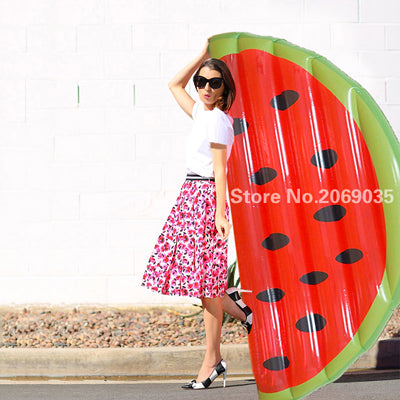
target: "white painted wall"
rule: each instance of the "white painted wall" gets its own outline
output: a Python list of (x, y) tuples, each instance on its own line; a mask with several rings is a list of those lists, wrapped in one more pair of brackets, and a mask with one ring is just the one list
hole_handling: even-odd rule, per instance
[[(191, 121), (175, 104), (167, 88), (167, 81), (202, 48), (206, 37), (228, 31), (244, 31), (283, 38), (324, 55), (365, 87), (380, 104), (396, 132), (400, 131), (400, 2), (396, 0), (168, 0), (0, 0), (0, 304), (63, 303), (129, 304), (193, 302), (189, 300), (155, 295), (139, 287), (140, 278), (157, 237), (177, 195), (184, 176), (184, 142)], [(230, 240), (230, 262), (235, 259), (233, 240)], [(81, 89), (78, 107), (77, 86)]]

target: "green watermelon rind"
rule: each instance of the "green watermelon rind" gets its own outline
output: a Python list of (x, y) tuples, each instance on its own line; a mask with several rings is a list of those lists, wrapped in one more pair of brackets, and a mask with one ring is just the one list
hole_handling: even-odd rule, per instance
[(396, 241), (400, 231), (400, 177), (394, 173), (400, 171), (400, 148), (397, 138), (380, 108), (366, 90), (328, 60), (314, 52), (295, 45), (285, 40), (267, 36), (262, 36), (239, 32), (232, 32), (214, 36), (210, 40), (209, 52), (212, 57), (218, 58), (250, 49), (258, 49), (285, 59), (302, 67), (312, 75), (337, 97), (352, 116), (362, 133), (370, 153), (375, 169), (380, 189), (392, 191), (393, 203), (383, 202), (386, 227), (387, 252), (385, 270), (378, 294), (353, 339), (321, 372), (306, 382), (276, 393), (264, 393), (259, 390), (259, 398), (267, 400), (287, 400), (300, 399), (319, 387), (335, 380), (342, 375), (351, 364), (374, 344), (390, 318), (393, 311), (400, 303), (400, 248)]

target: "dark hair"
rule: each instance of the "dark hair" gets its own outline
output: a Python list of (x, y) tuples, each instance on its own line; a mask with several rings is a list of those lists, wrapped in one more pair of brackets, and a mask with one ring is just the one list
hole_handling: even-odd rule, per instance
[(196, 72), (193, 77), (194, 83), (196, 78), (199, 75), (200, 71), (203, 67), (207, 67), (212, 70), (220, 71), (224, 84), (224, 91), (222, 95), (222, 98), (218, 99), (214, 105), (223, 111), (229, 111), (232, 105), (235, 98), (236, 93), (236, 89), (234, 81), (230, 71), (227, 65), (221, 60), (213, 58), (209, 58), (202, 63)]

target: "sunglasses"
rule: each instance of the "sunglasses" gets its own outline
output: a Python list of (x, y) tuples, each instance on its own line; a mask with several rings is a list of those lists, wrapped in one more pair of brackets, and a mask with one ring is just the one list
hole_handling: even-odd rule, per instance
[(221, 77), (217, 77), (209, 79), (207, 79), (201, 75), (197, 75), (199, 76), (194, 77), (194, 83), (197, 88), (203, 89), (206, 85), (208, 82), (212, 89), (219, 89), (221, 86), (223, 82), (223, 78)]

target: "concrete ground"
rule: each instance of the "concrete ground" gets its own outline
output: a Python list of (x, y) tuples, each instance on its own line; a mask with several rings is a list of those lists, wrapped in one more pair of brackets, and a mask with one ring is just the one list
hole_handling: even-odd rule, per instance
[[(222, 379), (218, 379), (208, 390), (186, 390), (179, 388), (186, 380), (179, 380), (121, 381), (100, 381), (96, 380), (78, 381), (70, 381), (52, 380), (45, 383), (41, 381), (22, 381), (0, 380), (0, 399), (5, 400), (153, 400), (227, 400), (258, 399), (256, 384), (252, 378), (230, 378), (228, 375), (227, 388), (222, 388)], [(398, 400), (400, 391), (400, 370), (381, 371), (377, 370), (364, 370), (345, 373), (339, 380), (321, 388), (307, 396), (306, 400)]]
[[(181, 389), (181, 385), (196, 376), (204, 355), (205, 346), (131, 349), (127, 348), (91, 349), (22, 349), (0, 348), (0, 400), (160, 400), (213, 400), (258, 399), (258, 392), (252, 373), (247, 345), (224, 345), (221, 351), (229, 366), (227, 388), (223, 389), (221, 378), (208, 389), (198, 391)], [(306, 397), (311, 400), (398, 400), (400, 396), (400, 369), (383, 371), (375, 368), (399, 368), (399, 339), (377, 343), (354, 363), (349, 371), (335, 382), (321, 388)]]

